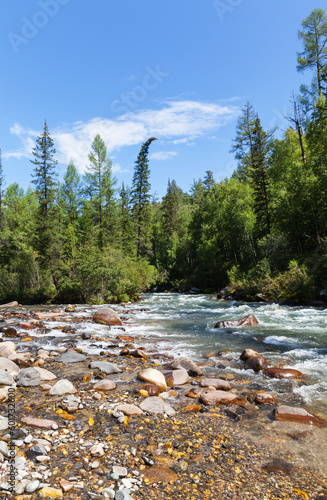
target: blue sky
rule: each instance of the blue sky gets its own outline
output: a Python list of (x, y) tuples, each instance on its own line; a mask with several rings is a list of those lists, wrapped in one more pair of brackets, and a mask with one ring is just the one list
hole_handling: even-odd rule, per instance
[(311, 75), (296, 73), (296, 55), (302, 48), (297, 36), (302, 20), (315, 8), (323, 6), (309, 0), (175, 0), (118, 0), (13, 0), (0, 3), (1, 69), (1, 96), (0, 143), (6, 186), (17, 181), (24, 189), (30, 184), (33, 168), (31, 151), (46, 119), (57, 150), (58, 172), (62, 176), (71, 159), (82, 174), (85, 169), (92, 140), (98, 132), (105, 140), (118, 183), (131, 184), (135, 159), (143, 142), (153, 135), (159, 139), (151, 145), (150, 158), (152, 192), (161, 197), (165, 194), (168, 178), (175, 179), (178, 185), (188, 191), (194, 178), (203, 177), (206, 170), (212, 170), (217, 181), (231, 175), (236, 165), (230, 150), (235, 134), (237, 117), (246, 101), (250, 101), (258, 112), (264, 127), (279, 126), (278, 134), (288, 126), (283, 116), (290, 110), (289, 100), (293, 90), (298, 91), (300, 84), (310, 81)]

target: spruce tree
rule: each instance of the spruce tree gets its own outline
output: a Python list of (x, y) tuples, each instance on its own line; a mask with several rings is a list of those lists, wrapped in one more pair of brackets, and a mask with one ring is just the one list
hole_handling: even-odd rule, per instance
[(56, 152), (53, 141), (49, 132), (47, 122), (45, 121), (42, 135), (37, 138), (36, 145), (33, 149), (34, 160), (30, 162), (35, 165), (33, 177), (32, 181), (35, 187), (35, 191), (38, 201), (38, 208), (36, 216), (35, 233), (35, 246), (38, 253), (40, 264), (45, 268), (52, 268), (54, 262), (58, 259), (60, 242), (58, 222), (58, 210), (55, 203), (56, 181), (56, 173), (55, 168), (58, 161), (53, 158)]
[(247, 180), (249, 176), (249, 169), (251, 166), (253, 154), (254, 129), (255, 127), (256, 115), (253, 107), (248, 101), (242, 110), (242, 114), (239, 118), (237, 124), (236, 138), (232, 147), (231, 152), (235, 152), (235, 157), (238, 161), (238, 166), (236, 174), (236, 177), (243, 181)]
[(76, 168), (73, 162), (70, 162), (67, 168), (66, 174), (64, 176), (64, 181), (61, 187), (61, 191), (64, 203), (65, 211), (68, 223), (75, 225), (79, 216), (81, 201), (81, 180)]
[(157, 138), (151, 137), (143, 144), (135, 164), (132, 186), (131, 196), (132, 212), (136, 236), (137, 256), (148, 253), (150, 246), (150, 201), (151, 197), (150, 192), (150, 181), (149, 183), (150, 172), (148, 164), (148, 153), (150, 144)]

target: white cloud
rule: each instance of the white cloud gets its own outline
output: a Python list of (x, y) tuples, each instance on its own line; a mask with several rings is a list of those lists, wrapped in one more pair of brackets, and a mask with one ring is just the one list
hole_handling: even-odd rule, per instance
[[(228, 106), (215, 103), (204, 103), (188, 100), (167, 102), (159, 110), (140, 110), (124, 114), (114, 119), (100, 118), (94, 118), (86, 122), (76, 122), (68, 129), (58, 128), (50, 131), (56, 147), (59, 162), (66, 165), (72, 160), (80, 172), (84, 172), (88, 161), (88, 156), (92, 142), (96, 134), (100, 134), (108, 149), (109, 157), (115, 151), (127, 147), (140, 144), (152, 136), (177, 144), (188, 143), (207, 134), (212, 133), (239, 114), (239, 108), (235, 106)], [(7, 157), (31, 157), (32, 149), (35, 145), (35, 138), (41, 133), (23, 127), (19, 124), (15, 124), (11, 129), (11, 133), (19, 137), (22, 142), (22, 146), (18, 151), (6, 153)], [(168, 159), (167, 155), (171, 158), (175, 155), (173, 151), (165, 152), (159, 151), (156, 158), (152, 152), (152, 159)], [(119, 169), (115, 171), (123, 171)]]
[(159, 151), (151, 154), (149, 158), (152, 160), (168, 160), (178, 155), (178, 153), (174, 151)]

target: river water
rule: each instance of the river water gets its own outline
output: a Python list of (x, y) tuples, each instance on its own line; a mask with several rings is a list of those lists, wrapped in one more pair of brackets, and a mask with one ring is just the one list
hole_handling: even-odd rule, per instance
[[(267, 358), (269, 364), (292, 368), (301, 371), (305, 376), (301, 381), (291, 382), (292, 395), (310, 407), (320, 411), (327, 415), (327, 309), (308, 307), (292, 307), (275, 304), (212, 301), (208, 295), (193, 295), (158, 293), (156, 294), (144, 294), (142, 303), (136, 306), (136, 324), (131, 326), (131, 332), (151, 337), (156, 336), (164, 339), (160, 346), (160, 350), (179, 355), (184, 355), (203, 360), (203, 354), (212, 351), (230, 350), (231, 357), (238, 359), (244, 348), (252, 348)], [(254, 326), (223, 329), (213, 328), (217, 321), (228, 319), (238, 319), (253, 313), (260, 324)], [(290, 384), (280, 380), (268, 380), (261, 374), (256, 374), (248, 370), (245, 375), (258, 382), (264, 378), (270, 389), (282, 393), (290, 388)], [(231, 369), (238, 375), (246, 371), (241, 367)], [(147, 311), (137, 311), (146, 307)]]

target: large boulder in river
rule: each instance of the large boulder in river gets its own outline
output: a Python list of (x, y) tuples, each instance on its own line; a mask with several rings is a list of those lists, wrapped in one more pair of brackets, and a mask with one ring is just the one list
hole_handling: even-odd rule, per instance
[(251, 369), (256, 373), (257, 373), (268, 368), (268, 361), (262, 356), (255, 356), (246, 360), (244, 364), (244, 368), (247, 369)]
[(227, 391), (231, 390), (231, 386), (229, 382), (226, 380), (219, 379), (215, 378), (203, 378), (201, 381), (201, 387), (213, 387), (217, 390), (220, 390)]
[(250, 358), (258, 356), (260, 356), (261, 355), (252, 349), (248, 348), (247, 348), (245, 349), (244, 349), (240, 357), (240, 360), (245, 361)]
[(151, 368), (148, 368), (139, 373), (137, 377), (144, 381), (153, 384), (159, 388), (159, 390), (163, 392), (167, 390), (167, 386), (166, 381), (164, 376), (159, 370)]
[(19, 371), (19, 368), (17, 364), (16, 364), (12, 361), (6, 358), (0, 358), (0, 369), (3, 370), (7, 371), (9, 373), (15, 378)]
[(324, 421), (306, 411), (305, 409), (301, 408), (297, 408), (286, 406), (279, 406), (272, 411), (274, 416), (277, 420), (292, 421), (311, 425), (322, 426), (326, 425)]
[(256, 317), (252, 314), (249, 315), (244, 317), (238, 320), (226, 320), (217, 322), (214, 327), (217, 328), (228, 328), (244, 326), (248, 326), (257, 325), (258, 323), (258, 319), (257, 321)]
[(8, 303), (2, 304), (1, 303), (0, 308), (15, 307), (19, 305), (17, 301), (13, 301)]
[(22, 369), (17, 376), (16, 379), (17, 386), (31, 387), (40, 385), (41, 381), (41, 377), (39, 372), (35, 369), (35, 368), (31, 367), (30, 368)]
[(290, 378), (299, 378), (303, 377), (303, 375), (300, 371), (293, 369), (285, 368), (271, 367), (264, 370), (263, 373), (268, 376), (272, 378), (282, 379), (285, 378), (289, 379)]
[(111, 308), (102, 308), (95, 312), (93, 316), (93, 321), (97, 322), (98, 323), (107, 325), (111, 326), (118, 325), (122, 325), (122, 322), (118, 314)]

